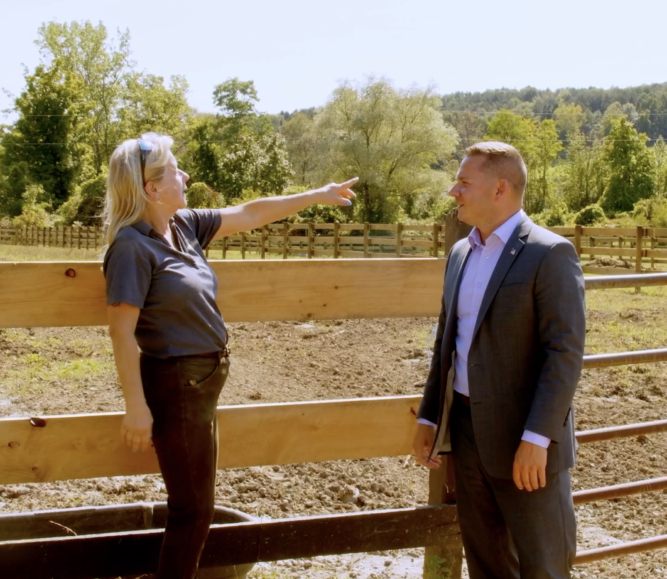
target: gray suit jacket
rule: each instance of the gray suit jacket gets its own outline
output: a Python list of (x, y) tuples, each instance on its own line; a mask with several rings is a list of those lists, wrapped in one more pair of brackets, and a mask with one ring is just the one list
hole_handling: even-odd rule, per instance
[[(573, 467), (575, 456), (574, 421), (572, 414), (572, 400), (581, 373), (585, 334), (584, 280), (578, 258), (571, 242), (534, 224), (525, 216), (510, 238), (492, 275), (481, 305), (468, 357), (468, 373), (473, 427), (482, 464), (489, 474), (498, 478), (511, 478), (514, 456), (526, 429), (551, 439), (546, 470), (553, 472)], [(441, 312), (433, 359), (418, 416), (438, 424), (439, 437), (446, 451), (453, 368), (452, 363), (456, 347), (457, 301), (463, 270), (471, 250), (468, 240), (464, 238), (452, 248), (447, 262)]]

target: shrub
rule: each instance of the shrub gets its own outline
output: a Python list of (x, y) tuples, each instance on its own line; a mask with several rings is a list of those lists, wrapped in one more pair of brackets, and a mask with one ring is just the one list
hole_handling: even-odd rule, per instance
[(595, 203), (584, 208), (575, 215), (574, 222), (578, 225), (587, 226), (604, 223), (607, 218), (602, 208)]
[(41, 200), (45, 198), (45, 193), (42, 185), (28, 185), (22, 196), (23, 200), (22, 210), (21, 214), (13, 218), (12, 223), (13, 227), (51, 227), (53, 224), (53, 217), (47, 210), (50, 204)]
[(207, 208), (211, 209), (225, 206), (224, 197), (206, 184), (202, 182), (197, 182), (187, 188), (187, 202), (189, 208)]
[(667, 227), (667, 199), (661, 197), (659, 198), (654, 197), (647, 199), (643, 199), (634, 204), (632, 215), (636, 222), (662, 228)]
[(568, 211), (567, 205), (564, 202), (560, 201), (553, 204), (550, 208), (543, 212), (531, 216), (531, 218), (536, 224), (548, 227), (565, 226), (572, 218)]

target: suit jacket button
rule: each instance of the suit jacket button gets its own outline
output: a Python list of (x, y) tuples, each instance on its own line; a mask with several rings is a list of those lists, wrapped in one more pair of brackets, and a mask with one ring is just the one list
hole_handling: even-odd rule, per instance
[(189, 385), (192, 386), (196, 386), (196, 381), (192, 379), (191, 378), (188, 382)]

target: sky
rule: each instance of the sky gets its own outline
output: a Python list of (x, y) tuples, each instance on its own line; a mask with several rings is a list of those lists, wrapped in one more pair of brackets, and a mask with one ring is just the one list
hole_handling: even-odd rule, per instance
[[(32, 72), (41, 59), (34, 43), (40, 24), (50, 21), (104, 23), (113, 38), (118, 29), (130, 31), (132, 56), (138, 70), (161, 76), (184, 75), (189, 83), (188, 102), (200, 111), (213, 112), (212, 93), (215, 86), (231, 77), (254, 81), (260, 100), (258, 110), (270, 113), (324, 105), (341, 81), (362, 82), (369, 76), (389, 78), (397, 88), (433, 85), (440, 94), (501, 88), (623, 87), (667, 81), (667, 59), (665, 55), (667, 0), (476, 0), (338, 0), (332, 3), (313, 0), (118, 0), (103, 2), (88, 0), (0, 0), (3, 29), (0, 35), (0, 89), (0, 110), (12, 106), (12, 99), (5, 91), (18, 95), (24, 87), (24, 65)], [(0, 115), (0, 124), (12, 119)]]

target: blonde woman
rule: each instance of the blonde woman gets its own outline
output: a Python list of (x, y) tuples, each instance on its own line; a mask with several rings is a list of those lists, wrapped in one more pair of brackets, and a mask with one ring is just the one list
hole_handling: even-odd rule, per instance
[(213, 516), (217, 457), (216, 402), (229, 371), (226, 327), (216, 303), (218, 281), (205, 258), (204, 249), (213, 240), (258, 227), (283, 218), (313, 204), (350, 205), (355, 195), (350, 189), (356, 179), (296, 195), (258, 199), (238, 206), (212, 210), (187, 210), (186, 186), (189, 176), (179, 168), (171, 150), (172, 138), (150, 133), (139, 139), (124, 141), (110, 158), (105, 211), (108, 247), (104, 260), (109, 326), (116, 366), (126, 406), (120, 435), (133, 452), (144, 451), (154, 444), (167, 491), (169, 511), (157, 575), (159, 579), (190, 579), (196, 577), (199, 560)]

